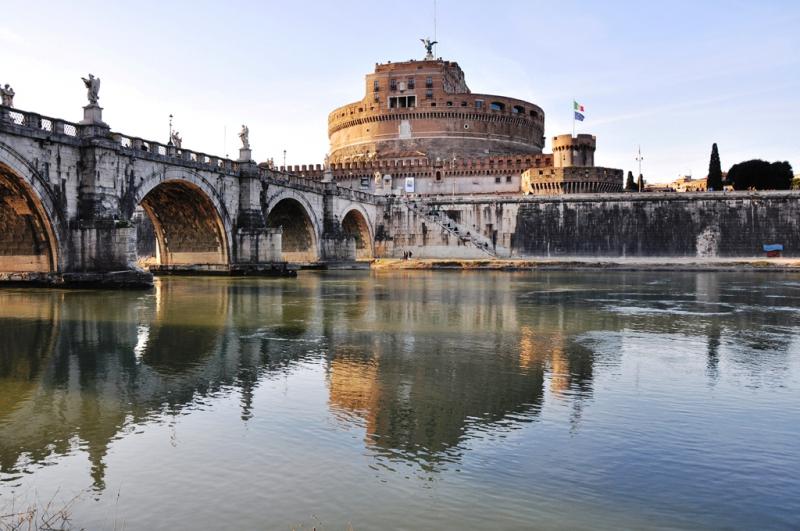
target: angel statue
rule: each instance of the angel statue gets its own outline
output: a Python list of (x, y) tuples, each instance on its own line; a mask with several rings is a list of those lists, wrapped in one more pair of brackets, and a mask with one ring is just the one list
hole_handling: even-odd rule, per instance
[(13, 107), (13, 100), (15, 93), (13, 89), (11, 88), (9, 84), (5, 84), (5, 86), (0, 88), (0, 94), (2, 97), (2, 105), (8, 107)]
[(100, 78), (95, 77), (90, 73), (88, 78), (82, 78), (84, 84), (87, 89), (87, 97), (91, 105), (96, 105), (98, 101), (99, 96), (98, 95), (100, 87)]
[(249, 128), (243, 124), (240, 132), (238, 136), (241, 140), (242, 144), (242, 149), (250, 149), (249, 138)]
[(428, 60), (434, 60), (433, 50), (433, 46), (439, 42), (437, 41), (432, 41), (426, 38), (422, 38), (424, 39), (420, 39), (423, 44), (425, 48), (427, 53), (425, 59)]
[(182, 143), (182, 137), (180, 136), (178, 131), (176, 130), (171, 133), (171, 141), (173, 145), (176, 149), (181, 149)]

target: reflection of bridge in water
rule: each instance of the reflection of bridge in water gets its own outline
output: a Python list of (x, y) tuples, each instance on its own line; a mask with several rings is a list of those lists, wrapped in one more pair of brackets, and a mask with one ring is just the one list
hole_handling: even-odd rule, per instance
[[(578, 280), (568, 275), (397, 274), (389, 275), (302, 275), (298, 281), (231, 280), (212, 278), (160, 281), (153, 293), (0, 290), (0, 471), (7, 475), (71, 451), (79, 443), (91, 460), (94, 485), (104, 485), (104, 458), (112, 442), (130, 432), (128, 428), (150, 422), (164, 422), (201, 402), (238, 395), (240, 415), (245, 422), (258, 414), (252, 398), (264, 381), (299, 370), (299, 361), (324, 361), (329, 410), (343, 425), (364, 430), (364, 442), (378, 457), (386, 455), (425, 467), (459, 459), (474, 438), (521, 427), (535, 420), (549, 400), (572, 403), (575, 426), (579, 425), (581, 410), (592, 400), (597, 369), (613, 370), (622, 349), (623, 333), (685, 333), (707, 337), (710, 377), (716, 376), (721, 336), (778, 352), (786, 348), (791, 337), (771, 337), (764, 346), (743, 332), (736, 312), (705, 320), (688, 311), (723, 306), (730, 295), (717, 281), (720, 275), (686, 275), (674, 277), (671, 296), (642, 284), (639, 274), (599, 276)], [(685, 316), (664, 312), (635, 313), (625, 310), (635, 300), (688, 308)], [(765, 327), (790, 324), (790, 314), (759, 314)], [(738, 301), (767, 304), (766, 294), (737, 293)], [(753, 371), (752, 360), (733, 360)], [(689, 301), (684, 293), (698, 293)]]

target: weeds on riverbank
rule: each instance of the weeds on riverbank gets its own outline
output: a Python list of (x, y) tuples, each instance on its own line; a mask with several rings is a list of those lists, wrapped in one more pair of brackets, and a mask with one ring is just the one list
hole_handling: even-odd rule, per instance
[(82, 495), (80, 493), (65, 503), (56, 503), (57, 492), (45, 505), (31, 504), (23, 509), (17, 509), (13, 501), (9, 509), (0, 511), (0, 531), (75, 531), (71, 521), (72, 508)]

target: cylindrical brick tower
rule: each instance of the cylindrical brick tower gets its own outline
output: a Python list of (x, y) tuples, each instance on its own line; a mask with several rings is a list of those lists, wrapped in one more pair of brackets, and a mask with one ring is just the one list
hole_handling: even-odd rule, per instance
[(471, 93), (465, 81), (463, 72), (457, 63), (436, 59), (396, 63), (376, 64), (374, 73), (366, 75), (366, 95), (361, 101), (338, 108), (329, 114), (330, 163), (343, 163), (393, 159), (427, 158), (431, 160), (467, 159), (511, 155), (541, 154), (544, 143), (544, 113), (540, 107), (529, 102), (507, 97)]
[(553, 164), (555, 168), (566, 167), (594, 167), (594, 154), (596, 147), (596, 137), (589, 134), (580, 134), (576, 136), (568, 134), (553, 137), (552, 143), (553, 155)]

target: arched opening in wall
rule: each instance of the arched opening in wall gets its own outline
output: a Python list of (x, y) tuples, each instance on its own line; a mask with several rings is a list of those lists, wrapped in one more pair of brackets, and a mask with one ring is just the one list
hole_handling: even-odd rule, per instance
[(296, 199), (286, 198), (279, 201), (270, 211), (267, 216), (267, 226), (274, 228), (282, 228), (281, 244), (283, 261), (296, 263), (310, 263), (318, 261), (317, 242), (314, 226), (310, 217), (304, 206)]
[(349, 236), (354, 237), (356, 244), (356, 260), (371, 260), (373, 256), (372, 241), (368, 224), (363, 214), (355, 209), (351, 209), (344, 217), (342, 221), (342, 226), (343, 232)]
[(140, 265), (153, 268), (182, 269), (192, 266), (198, 266), (210, 270), (225, 270), (229, 265), (227, 239), (221, 217), (214, 204), (200, 188), (188, 182), (175, 180), (164, 182), (153, 189), (142, 199), (133, 216), (137, 224), (137, 247)]
[(57, 269), (57, 259), (58, 245), (52, 225), (37, 194), (33, 188), (8, 167), (0, 164), (0, 272), (51, 272)]

